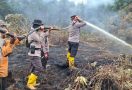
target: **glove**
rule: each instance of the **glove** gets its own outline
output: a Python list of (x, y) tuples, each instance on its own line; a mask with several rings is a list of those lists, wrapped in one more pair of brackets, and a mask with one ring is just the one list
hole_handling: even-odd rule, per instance
[(5, 34), (1, 34), (1, 38), (4, 39), (6, 38), (6, 35)]
[(44, 53), (44, 56), (47, 61), (48, 59), (48, 52)]
[(26, 36), (24, 34), (23, 36), (19, 36), (16, 38), (20, 41), (24, 39), (25, 39)]
[(16, 39), (11, 37), (10, 40), (10, 44), (14, 44), (14, 43)]

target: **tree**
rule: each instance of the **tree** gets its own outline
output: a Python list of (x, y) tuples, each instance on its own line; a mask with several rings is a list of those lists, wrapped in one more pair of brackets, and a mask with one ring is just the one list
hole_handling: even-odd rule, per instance
[(9, 5), (7, 0), (0, 0), (0, 17), (3, 18), (4, 18), (7, 14), (14, 13), (13, 9), (11, 9), (10, 5)]
[(124, 8), (130, 4), (132, 4), (132, 0), (115, 0), (115, 2), (113, 6), (111, 8), (114, 10), (120, 10)]

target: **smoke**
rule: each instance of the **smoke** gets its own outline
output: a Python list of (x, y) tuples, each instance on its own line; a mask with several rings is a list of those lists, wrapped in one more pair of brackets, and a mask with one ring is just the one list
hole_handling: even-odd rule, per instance
[(108, 18), (113, 12), (112, 13), (106, 10), (107, 5), (113, 4), (114, 0), (8, 0), (9, 4), (12, 8), (20, 13), (24, 14), (28, 17), (31, 22), (35, 19), (41, 19), (43, 20), (45, 24), (57, 25), (61, 26), (65, 26), (69, 24), (70, 20), (70, 16), (74, 14), (76, 14), (85, 19), (89, 21), (91, 21), (96, 24), (101, 24), (98, 26), (105, 26), (101, 23), (105, 23), (103, 22), (107, 20), (105, 19)]
[(87, 4), (89, 8), (90, 7), (95, 7), (93, 8), (97, 7), (96, 8), (101, 5), (105, 5), (105, 6), (114, 4), (115, 0), (69, 0), (69, 1), (74, 3), (75, 5), (82, 4)]
[(116, 0), (98, 0), (100, 1), (94, 0), (88, 0), (87, 4), (88, 2), (91, 7), (94, 6), (92, 7), (97, 7), (101, 5), (105, 5), (105, 6), (114, 4), (114, 1)]

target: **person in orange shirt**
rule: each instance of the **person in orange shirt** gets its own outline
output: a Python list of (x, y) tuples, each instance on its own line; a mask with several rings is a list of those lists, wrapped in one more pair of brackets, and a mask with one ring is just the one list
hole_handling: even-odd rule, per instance
[[(17, 38), (11, 38), (10, 36), (10, 39), (6, 38), (6, 35), (5, 34), (1, 34), (0, 41), (0, 90), (5, 90), (6, 89), (6, 85), (7, 83), (6, 79), (8, 75), (8, 56), (12, 53), (13, 49), (13, 47), (19, 43), (20, 43), (20, 40)], [(6, 25), (4, 23), (0, 22), (0, 28), (2, 29), (6, 29)]]

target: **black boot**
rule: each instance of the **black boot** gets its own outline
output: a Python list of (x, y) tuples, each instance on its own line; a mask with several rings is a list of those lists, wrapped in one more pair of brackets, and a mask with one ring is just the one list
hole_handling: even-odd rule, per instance
[(0, 77), (0, 90), (5, 90), (7, 86), (7, 84), (6, 77), (2, 77), (1, 79)]
[(41, 58), (42, 65), (44, 69), (46, 69), (47, 61), (47, 59), (43, 58)]
[(67, 59), (66, 64), (65, 62), (62, 66), (65, 68), (68, 68), (69, 66), (69, 61)]

